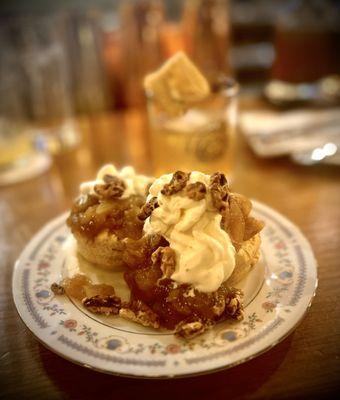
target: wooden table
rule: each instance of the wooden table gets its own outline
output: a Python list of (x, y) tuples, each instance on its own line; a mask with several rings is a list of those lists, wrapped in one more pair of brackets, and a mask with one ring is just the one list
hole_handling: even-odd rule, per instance
[(295, 165), (287, 159), (265, 160), (256, 158), (240, 138), (238, 146), (237, 161), (234, 173), (234, 189), (274, 207), (298, 225), (309, 239), (314, 249), (319, 265), (319, 288), (311, 309), (300, 325), (288, 338), (271, 350), (251, 361), (228, 370), (210, 375), (179, 380), (158, 381), (136, 380), (105, 375), (82, 368), (64, 360), (43, 347), (28, 331), (19, 318), (14, 307), (11, 292), (11, 279), (13, 264), (30, 237), (48, 221), (69, 207), (81, 181), (92, 178), (99, 166), (106, 162), (113, 162), (117, 165), (132, 164), (140, 171), (150, 173), (150, 161), (149, 142), (144, 114), (138, 111), (131, 111), (120, 114), (105, 114), (78, 119), (84, 142), (79, 148), (57, 157), (51, 170), (38, 178), (16, 185), (0, 189), (0, 229), (1, 267), (2, 277), (0, 283), (0, 361), (1, 374), (0, 383), (0, 393), (6, 398), (111, 398), (119, 400), (131, 398), (154, 398), (159, 395), (163, 398), (227, 399), (238, 398), (309, 398), (334, 393), (339, 386), (340, 370), (340, 297), (340, 178), (339, 169), (325, 166), (305, 167)]

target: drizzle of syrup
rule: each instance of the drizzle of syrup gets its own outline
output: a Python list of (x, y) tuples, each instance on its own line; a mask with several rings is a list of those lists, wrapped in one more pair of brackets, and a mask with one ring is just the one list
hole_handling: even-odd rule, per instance
[(67, 295), (71, 297), (81, 301), (86, 297), (92, 297), (97, 295), (104, 296), (114, 295), (115, 291), (113, 287), (109, 285), (105, 284), (93, 284), (89, 278), (82, 274), (77, 274), (70, 278), (66, 278), (62, 281), (62, 285)]
[(141, 300), (151, 308), (160, 318), (161, 326), (172, 330), (180, 321), (187, 320), (207, 319), (211, 320), (216, 319), (216, 309), (224, 299), (229, 291), (229, 287), (222, 285), (217, 292), (209, 293), (199, 292), (189, 285), (176, 283), (172, 280), (164, 277), (159, 264), (152, 263), (151, 256), (154, 251), (160, 246), (167, 246), (168, 244), (164, 238), (152, 238), (149, 236), (145, 236), (138, 241), (129, 241), (124, 255), (124, 260), (127, 266), (127, 269), (124, 274), (124, 278), (130, 288), (132, 300)]
[(73, 233), (77, 232), (83, 234), (88, 238), (92, 239), (101, 232), (106, 230), (110, 233), (114, 233), (119, 239), (130, 238), (135, 240), (141, 238), (143, 227), (143, 221), (139, 220), (138, 216), (141, 207), (145, 201), (144, 196), (131, 196), (125, 199), (101, 200), (92, 194), (85, 196), (81, 196), (73, 205), (70, 215), (67, 220), (67, 223)]

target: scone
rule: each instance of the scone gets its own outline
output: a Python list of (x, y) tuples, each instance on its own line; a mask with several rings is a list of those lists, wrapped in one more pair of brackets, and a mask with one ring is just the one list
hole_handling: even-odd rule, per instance
[(74, 236), (77, 242), (77, 250), (79, 254), (91, 263), (99, 266), (104, 269), (109, 269), (109, 270), (122, 268), (124, 266), (123, 259), (123, 254), (124, 246), (122, 241), (118, 239), (115, 234), (106, 230), (101, 232), (92, 239), (83, 234), (78, 232), (74, 232)]
[(76, 199), (67, 222), (77, 242), (77, 250), (86, 260), (105, 269), (113, 269), (123, 267), (124, 239), (138, 240), (142, 235), (143, 224), (138, 217), (141, 207), (145, 202), (147, 190), (153, 179), (142, 175), (137, 175), (132, 167), (126, 167), (119, 171), (112, 165), (105, 165), (98, 173), (95, 181), (83, 183), (80, 187), (80, 196)]

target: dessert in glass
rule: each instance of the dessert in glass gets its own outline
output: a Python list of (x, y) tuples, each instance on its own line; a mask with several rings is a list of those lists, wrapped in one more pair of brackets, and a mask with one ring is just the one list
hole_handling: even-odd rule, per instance
[(208, 81), (184, 53), (179, 52), (170, 59), (158, 70), (145, 78), (144, 85), (146, 95), (150, 128), (152, 158), (155, 174), (159, 175), (179, 169), (188, 171), (193, 169), (208, 173), (212, 173), (218, 170), (223, 170), (229, 177), (233, 167), (236, 133), (237, 103), (238, 86), (235, 81), (222, 75)]

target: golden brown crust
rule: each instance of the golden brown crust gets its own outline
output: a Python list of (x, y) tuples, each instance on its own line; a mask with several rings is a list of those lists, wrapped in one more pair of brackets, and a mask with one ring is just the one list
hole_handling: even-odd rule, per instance
[(242, 280), (250, 271), (253, 267), (258, 261), (260, 254), (260, 249), (261, 239), (259, 234), (257, 234), (250, 239), (242, 243), (241, 247), (236, 254), (236, 262), (234, 270), (231, 276), (226, 282), (231, 286), (233, 286)]
[(78, 253), (88, 261), (104, 269), (108, 270), (121, 269), (124, 265), (122, 254), (124, 246), (122, 241), (121, 241), (113, 234), (109, 234), (106, 230), (98, 235), (92, 240), (79, 233), (73, 233), (77, 241), (77, 245)]

